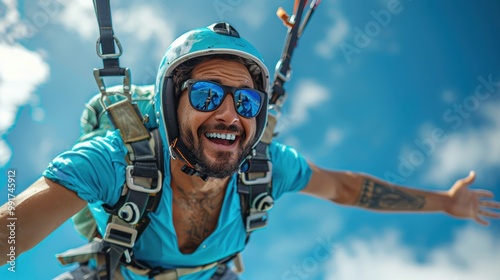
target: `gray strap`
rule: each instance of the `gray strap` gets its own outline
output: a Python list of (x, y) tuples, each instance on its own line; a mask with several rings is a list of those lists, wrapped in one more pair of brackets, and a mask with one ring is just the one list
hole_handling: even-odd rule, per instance
[[(163, 271), (153, 277), (153, 279), (158, 280), (176, 280), (180, 277), (186, 275), (195, 273), (211, 269), (215, 267), (221, 263), (215, 262), (210, 264), (202, 266), (195, 267), (183, 268), (171, 269)], [(135, 267), (131, 266), (127, 266), (127, 269), (138, 275), (147, 276), (151, 273), (152, 269), (142, 269)]]

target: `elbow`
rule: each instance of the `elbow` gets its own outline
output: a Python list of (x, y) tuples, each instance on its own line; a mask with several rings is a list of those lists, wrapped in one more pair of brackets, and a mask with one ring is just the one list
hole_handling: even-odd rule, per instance
[(344, 193), (338, 195), (331, 199), (332, 202), (342, 205), (349, 206), (353, 206), (358, 204), (358, 198), (359, 194), (352, 192), (342, 192)]
[(331, 200), (336, 203), (342, 205), (353, 206), (358, 204), (361, 191), (360, 187), (362, 184), (362, 178), (358, 175), (354, 173), (350, 172), (343, 172), (343, 176), (338, 176), (335, 184), (335, 190), (333, 198)]

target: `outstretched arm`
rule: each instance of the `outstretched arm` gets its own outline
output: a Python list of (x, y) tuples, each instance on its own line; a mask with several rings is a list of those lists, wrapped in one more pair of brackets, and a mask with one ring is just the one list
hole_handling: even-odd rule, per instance
[[(10, 211), (6, 202), (0, 209), (0, 249), (0, 266), (6, 263), (10, 247), (15, 246), (16, 255), (19, 255), (35, 246), (65, 221), (85, 206), (86, 202), (78, 197), (74, 192), (46, 178), (42, 177), (27, 189), (21, 193), (14, 199), (16, 221), (8, 220)], [(15, 222), (16, 232), (15, 244), (8, 244), (9, 228), (5, 226), (12, 222)]]
[(492, 200), (493, 196), (491, 192), (483, 190), (471, 190), (467, 188), (475, 180), (475, 173), (471, 172), (468, 177), (458, 180), (448, 191), (434, 192), (414, 189), (395, 185), (365, 174), (349, 172), (333, 171), (324, 170), (309, 162), (313, 172), (310, 182), (302, 192), (330, 200), (339, 204), (356, 206), (379, 211), (397, 211), (401, 212), (410, 211), (441, 211), (458, 218), (470, 218), (483, 225), (489, 224), (483, 217), (500, 218), (500, 213), (492, 210), (500, 208), (500, 203)]

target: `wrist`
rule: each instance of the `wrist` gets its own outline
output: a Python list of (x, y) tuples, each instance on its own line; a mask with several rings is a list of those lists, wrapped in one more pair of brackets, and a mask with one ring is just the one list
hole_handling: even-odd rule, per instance
[(445, 212), (445, 213), (449, 213), (451, 212), (452, 204), (452, 197), (448, 190), (440, 193), (440, 201), (439, 206), (440, 204), (442, 208), (438, 210)]

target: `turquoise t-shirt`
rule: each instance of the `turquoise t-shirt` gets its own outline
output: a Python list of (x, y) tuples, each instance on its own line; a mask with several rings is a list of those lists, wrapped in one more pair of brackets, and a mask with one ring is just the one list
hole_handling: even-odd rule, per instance
[[(187, 254), (181, 253), (178, 247), (177, 238), (172, 219), (172, 192), (170, 186), (170, 160), (165, 160), (165, 177), (163, 181), (163, 192), (157, 211), (149, 214), (151, 222), (136, 243), (133, 250), (137, 259), (144, 261), (153, 267), (173, 268), (205, 265), (222, 259), (244, 249), (245, 245), (246, 232), (243, 225), (240, 207), (240, 200), (237, 190), (237, 174), (233, 175), (228, 185), (217, 226), (213, 233), (207, 237), (193, 253)], [(89, 207), (97, 221), (99, 232), (104, 233), (108, 216), (101, 207), (103, 203), (114, 205), (119, 199), (125, 180), (125, 173), (126, 163), (124, 159), (127, 152), (118, 131), (110, 132), (104, 137), (99, 137), (76, 145), (69, 151), (63, 153), (52, 161), (42, 175), (76, 192), (79, 197), (89, 202)], [(273, 165), (273, 178), (272, 193), (275, 200), (287, 192), (296, 192), (304, 188), (309, 181), (312, 172), (305, 159), (292, 148), (278, 143), (272, 143), (269, 148), (270, 155)], [(199, 272), (181, 277), (182, 280), (197, 279), (209, 279), (215, 269)], [(140, 277), (122, 267), (122, 272), (127, 279), (147, 279), (147, 277)], [(165, 150), (164, 159), (170, 159), (167, 148)]]

